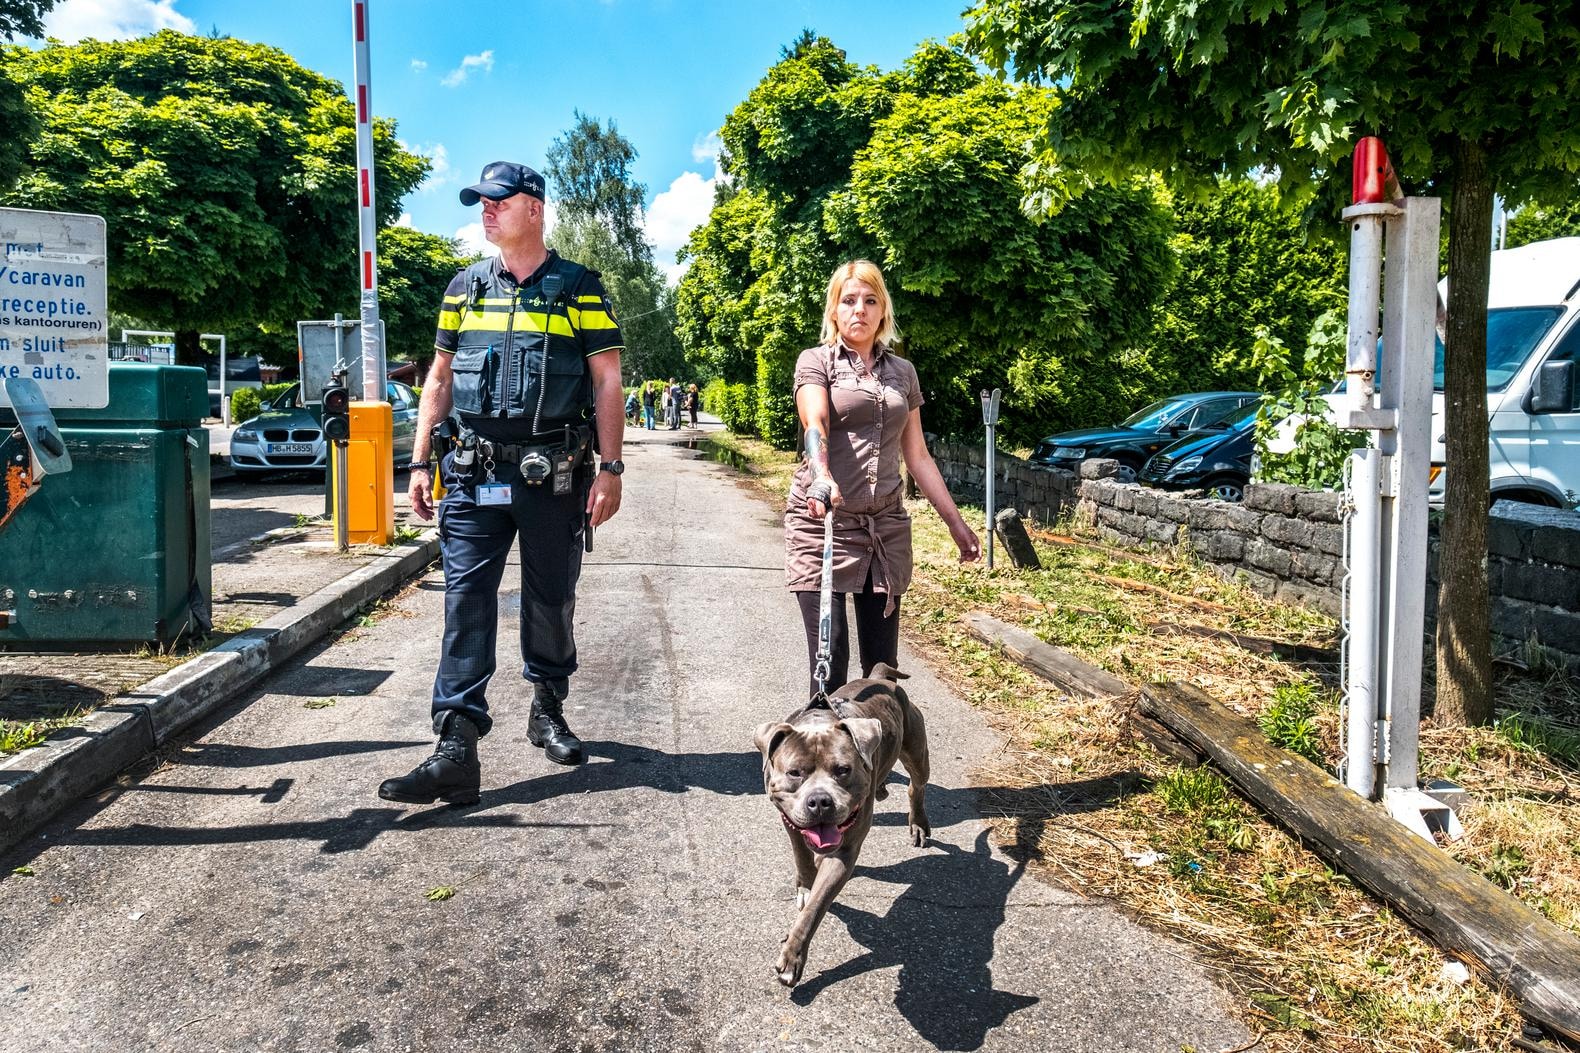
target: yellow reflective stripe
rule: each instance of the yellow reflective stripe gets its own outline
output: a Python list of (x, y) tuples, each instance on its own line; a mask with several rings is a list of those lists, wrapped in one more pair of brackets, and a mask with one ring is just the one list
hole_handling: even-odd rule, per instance
[(450, 306), (457, 306), (465, 302), (467, 298), (462, 294), (456, 294), (454, 295), (446, 295), (443, 299), (444, 304)]
[(578, 311), (573, 308), (569, 310), (573, 316), (573, 321), (578, 329), (590, 331), (617, 329), (618, 327), (614, 320), (603, 310), (590, 310)]
[(603, 297), (599, 295), (584, 295), (576, 298), (576, 302), (583, 304), (601, 305), (603, 301)]
[[(543, 333), (546, 317), (550, 317), (549, 332), (554, 335), (574, 338), (576, 334), (571, 322), (562, 315), (547, 316), (543, 313), (519, 311), (515, 314), (514, 332), (525, 335)], [(478, 331), (505, 332), (511, 328), (511, 314), (507, 312), (473, 312), (466, 314), (457, 327), (459, 332)]]
[(455, 330), (461, 325), (462, 317), (458, 312), (449, 310), (442, 310), (439, 316), (438, 323), (438, 327), (442, 329)]
[(625, 345), (621, 344), (598, 348), (589, 352), (583, 357), (590, 358), (608, 351), (623, 351)]

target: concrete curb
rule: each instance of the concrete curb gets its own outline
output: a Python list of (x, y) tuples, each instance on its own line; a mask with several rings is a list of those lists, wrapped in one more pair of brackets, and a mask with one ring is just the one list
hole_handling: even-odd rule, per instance
[(429, 530), (415, 542), (393, 549), (251, 629), (94, 710), (81, 723), (42, 745), (0, 760), (0, 853), (10, 848), (69, 805), (104, 784), (188, 726), (221, 708), (266, 674), (324, 636), (364, 606), (427, 568), (439, 555), (437, 530)]

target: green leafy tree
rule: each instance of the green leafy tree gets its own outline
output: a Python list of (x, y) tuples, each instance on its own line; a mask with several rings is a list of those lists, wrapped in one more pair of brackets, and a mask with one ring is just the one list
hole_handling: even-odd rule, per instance
[[(1220, 180), (1203, 194), (1170, 195), (1176, 227), (1170, 246), (1180, 265), (1179, 276), (1155, 311), (1152, 330), (1142, 345), (1147, 358), (1157, 364), (1163, 386), (1177, 390), (1239, 389), (1262, 383), (1256, 352), (1261, 334), (1283, 346), (1302, 346), (1319, 316), (1344, 304), (1346, 256), (1331, 238), (1312, 233), (1302, 212), (1281, 201), (1275, 188), (1248, 180)], [(1330, 384), (1344, 372), (1341, 358), (1335, 372), (1316, 379)]]
[(38, 123), (27, 103), (22, 87), (14, 78), (15, 57), (21, 50), (0, 45), (0, 127), (6, 130), (0, 137), (0, 194), (12, 187), (22, 172), (29, 144), (37, 135)]
[[(195, 358), (198, 332), (263, 325), (286, 331), (300, 318), (322, 317), (342, 298), (357, 248), (354, 110), (340, 84), (304, 69), (279, 49), (228, 39), (211, 39), (164, 31), (138, 40), (11, 50), (8, 57), (44, 130), (29, 146), (28, 169), (3, 202), (28, 207), (102, 214), (108, 225), (110, 302), (113, 308), (176, 329), (180, 360)], [(393, 122), (380, 119), (374, 129), (380, 224), (398, 215), (400, 199), (426, 176), (428, 161), (397, 146)]]
[[(378, 232), (378, 279), (380, 315), (385, 327), (386, 351), (390, 361), (407, 360), (418, 362), (421, 376), (431, 360), (440, 295), (457, 270), (476, 259), (462, 254), (456, 240), (400, 226), (389, 226)], [(257, 357), (275, 366), (293, 366), (299, 361), (296, 324), (270, 323), (235, 328), (228, 333), (228, 354), (237, 357)], [(353, 320), (360, 312), (355, 256), (347, 261), (338, 286), (340, 297), (315, 318), (328, 318), (337, 312)], [(157, 328), (150, 323), (128, 320), (124, 323), (131, 328)]]
[(1150, 393), (1155, 371), (1145, 357), (1127, 352), (1145, 333), (1150, 309), (1173, 275), (1168, 216), (1149, 182), (1095, 192), (1089, 207), (1046, 220), (1029, 218), (1021, 208), (1026, 145), (1056, 101), (1046, 90), (1011, 88), (983, 77), (956, 47), (926, 43), (900, 69), (886, 74), (852, 66), (832, 43), (799, 41), (724, 122), (725, 169), (732, 182), (686, 248), (691, 267), (679, 286), (680, 331), (690, 353), (717, 363), (726, 380), (753, 382), (757, 406), (755, 431), (785, 446), (795, 437), (790, 373), (798, 353), (818, 340), (827, 278), (838, 261), (867, 256), (884, 267), (904, 334), (903, 351), (916, 362), (929, 400), (928, 426), (947, 433), (979, 430), (978, 387), (1008, 388), (1004, 435), (1024, 442)]
[[(10, 70), (13, 51), (0, 47), (0, 129), (7, 130), (0, 137), (0, 193), (11, 187), (21, 172), (27, 145), (37, 134), (38, 125), (26, 104), (21, 86), (13, 77)], [(42, 17), (54, 6), (55, 0), (0, 0), (0, 38), (9, 41), (18, 37), (40, 37), (43, 33)]]
[(1530, 202), (1509, 219), (1506, 234), (1506, 245), (1511, 248), (1538, 241), (1564, 237), (1580, 236), (1580, 188), (1575, 188), (1573, 195), (1553, 205), (1538, 201)]
[[(440, 296), (457, 271), (473, 259), (462, 252), (456, 240), (401, 226), (389, 226), (378, 232), (378, 284), (380, 316), (385, 325), (387, 356), (421, 363), (423, 374), (433, 355), (435, 330)], [(356, 315), (360, 307), (355, 297), (346, 301), (342, 311), (348, 318)]]
[(1285, 189), (1317, 194), (1316, 208), (1335, 215), (1349, 188), (1346, 161), (1358, 136), (1377, 132), (1385, 138), (1402, 181), (1412, 192), (1448, 194), (1450, 284), (1446, 326), (1447, 488), (1438, 609), (1438, 716), (1481, 724), (1491, 716), (1490, 632), (1485, 553), (1488, 482), (1485, 358), (1488, 239), (1494, 190), (1513, 203), (1570, 189), (1580, 165), (1580, 62), (1580, 7), (1572, 0), (1466, 0), (1428, 5), (1366, 0), (1210, 0), (1130, 0), (1118, 4), (1056, 0), (984, 0), (968, 14), (972, 46), (992, 66), (1032, 82), (1059, 85), (1064, 103), (1045, 126), (1034, 176), (1040, 203), (1056, 208), (1095, 181), (1123, 182), (1137, 164), (1193, 178), (1276, 170)]
[(618, 249), (633, 261), (652, 262), (652, 248), (644, 236), (645, 186), (635, 179), (631, 168), (638, 155), (633, 145), (618, 131), (612, 119), (606, 125), (575, 110), (575, 126), (557, 137), (547, 151), (547, 172), (552, 193), (563, 218), (595, 220), (610, 232)]
[(44, 33), (42, 18), (55, 6), (55, 0), (0, 0), (0, 36), (10, 41), (19, 36), (26, 38), (41, 38)]
[(1257, 328), (1253, 359), (1264, 394), (1255, 424), (1258, 481), (1290, 484), (1313, 490), (1334, 490), (1342, 485), (1345, 461), (1353, 450), (1367, 446), (1368, 432), (1340, 429), (1327, 418), (1328, 398), (1335, 377), (1344, 371), (1346, 318), (1337, 310), (1322, 314), (1313, 327), (1301, 361), (1275, 332), (1265, 326)]
[(739, 190), (730, 182), (720, 182), (715, 190), (715, 204), (708, 221), (694, 230), (680, 256), (689, 266), (676, 291), (677, 330), (688, 360), (700, 372), (736, 385), (749, 384), (756, 376), (756, 350), (747, 339), (746, 328), (755, 314), (761, 289), (756, 282), (760, 265), (754, 262), (754, 250), (767, 241), (773, 211), (761, 193)]
[(606, 126), (577, 112), (575, 126), (558, 136), (548, 152), (547, 174), (550, 194), (559, 209), (556, 224), (547, 241), (565, 257), (600, 271), (626, 343), (621, 369), (630, 380), (684, 375), (685, 357), (675, 331), (674, 303), (663, 276), (653, 262), (651, 245), (645, 241), (645, 188), (635, 180), (630, 168), (638, 152), (610, 123)]

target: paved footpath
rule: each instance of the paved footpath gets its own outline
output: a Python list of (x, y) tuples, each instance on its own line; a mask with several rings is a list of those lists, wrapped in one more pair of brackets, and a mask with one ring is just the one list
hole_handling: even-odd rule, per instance
[[(504, 592), (495, 731), (483, 741), (484, 799), (475, 809), (398, 808), (374, 796), (380, 779), (406, 770), (430, 750), (427, 707), (441, 621), (442, 578), (430, 572), (379, 619), (304, 654), (171, 750), (160, 768), (70, 810), (0, 860), (0, 1050), (440, 1050), (1180, 1050), (1234, 1049), (1249, 1039), (1188, 949), (1145, 931), (1109, 908), (1035, 881), (993, 847), (969, 789), (971, 773), (998, 745), (982, 719), (907, 654), (910, 693), (928, 715), (934, 769), (929, 801), (936, 842), (920, 851), (906, 845), (902, 793), (884, 803), (857, 873), (813, 943), (803, 985), (786, 993), (770, 970), (793, 910), (789, 845), (762, 791), (752, 729), (791, 710), (806, 674), (800, 623), (783, 587), (778, 513), (740, 488), (725, 468), (656, 442), (629, 448), (625, 510), (601, 532), (585, 570), (577, 621), (583, 669), (573, 684), (571, 722), (587, 741), (591, 762), (575, 770), (552, 766), (525, 739), (529, 694), (514, 674), (517, 594)], [(425, 893), (443, 885), (455, 894), (434, 902)]]

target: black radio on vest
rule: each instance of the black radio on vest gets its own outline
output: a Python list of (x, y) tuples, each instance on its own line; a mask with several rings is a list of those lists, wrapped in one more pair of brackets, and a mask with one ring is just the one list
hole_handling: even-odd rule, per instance
[(531, 420), (534, 434), (545, 434), (583, 421), (592, 405), (591, 377), (575, 321), (574, 302), (567, 302), (566, 291), (574, 292), (587, 272), (583, 266), (554, 257), (536, 286), (520, 287), (502, 276), (496, 259), (473, 264), (468, 283), (472, 295), (461, 316), (452, 368), (454, 376), (454, 411), (462, 415)]

